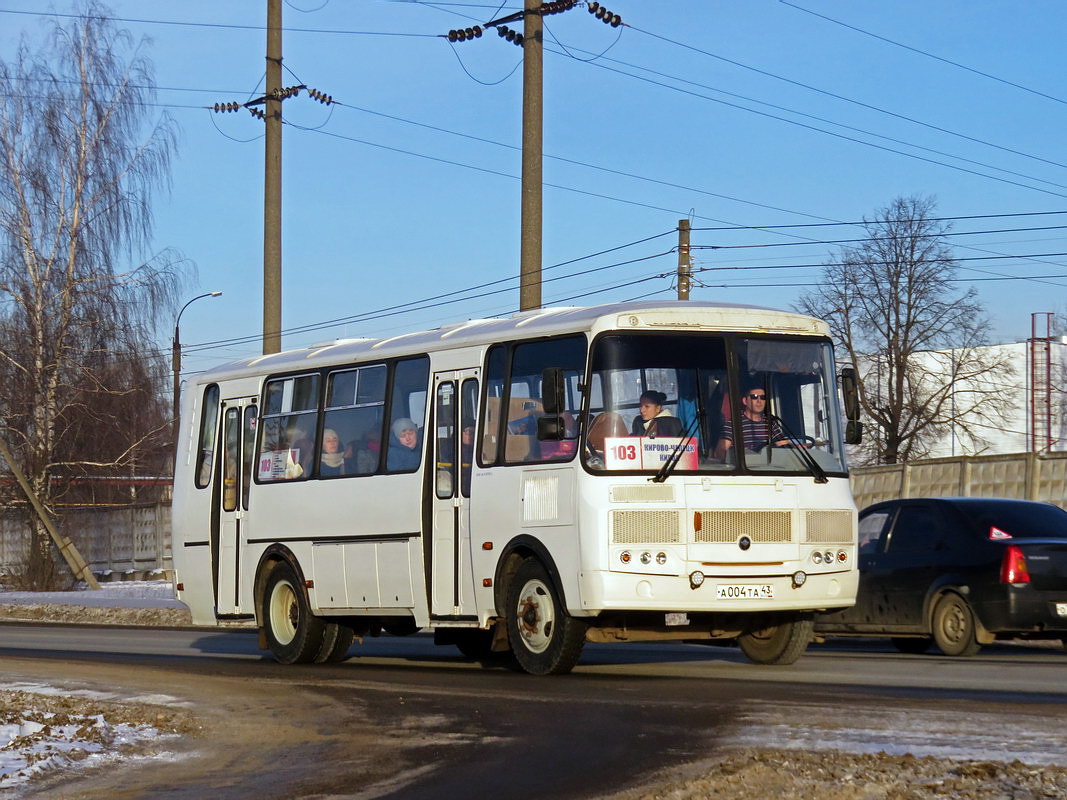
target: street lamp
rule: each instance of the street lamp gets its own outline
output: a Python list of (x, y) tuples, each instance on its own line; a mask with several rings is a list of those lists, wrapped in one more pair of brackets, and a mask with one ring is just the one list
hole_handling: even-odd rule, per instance
[(199, 295), (186, 302), (179, 312), (176, 318), (172, 346), (173, 394), (172, 440), (177, 448), (178, 437), (180, 394), (181, 350), (179, 325), (182, 314), (195, 301), (208, 297), (216, 297), (222, 295), (222, 291), (214, 291)]

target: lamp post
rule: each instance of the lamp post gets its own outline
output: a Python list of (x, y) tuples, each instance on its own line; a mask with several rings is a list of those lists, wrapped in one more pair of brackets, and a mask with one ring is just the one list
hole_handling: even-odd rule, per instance
[(181, 309), (176, 317), (172, 347), (173, 393), (172, 437), (175, 447), (177, 447), (178, 437), (180, 394), (181, 351), (180, 338), (180, 319), (185, 310), (195, 301), (208, 297), (216, 297), (222, 295), (222, 291), (213, 291), (196, 296), (189, 300)]

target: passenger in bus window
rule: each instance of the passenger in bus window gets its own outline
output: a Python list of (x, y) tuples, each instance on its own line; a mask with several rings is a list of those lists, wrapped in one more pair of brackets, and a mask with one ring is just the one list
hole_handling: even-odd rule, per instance
[[(776, 446), (789, 444), (789, 440), (785, 437), (779, 420), (766, 413), (767, 399), (766, 390), (762, 384), (756, 384), (749, 387), (741, 397), (742, 409), (741, 419), (743, 444), (746, 450), (758, 452), (770, 441)], [(727, 419), (717, 449), (717, 455), (721, 460), (734, 445), (735, 434), (731, 420)]]
[(647, 390), (640, 395), (639, 404), (639, 415), (634, 418), (631, 427), (631, 433), (635, 436), (657, 435), (662, 436), (680, 436), (682, 431), (678, 420), (672, 416), (669, 410), (663, 408), (666, 401), (666, 394), (655, 390)]
[(404, 470), (413, 470), (419, 466), (421, 459), (421, 437), (415, 423), (409, 418), (399, 418), (393, 423), (388, 452), (387, 463), (389, 471)]
[(473, 420), (463, 420), (461, 430), (461, 457), (460, 462), (462, 494), (469, 497), (470, 480), (473, 458), (475, 424)]
[(335, 476), (345, 474), (344, 465), (344, 454), (338, 434), (333, 429), (327, 428), (323, 430), (323, 440), (319, 471), (320, 476)]
[(377, 424), (366, 432), (362, 439), (351, 443), (346, 453), (349, 462), (354, 461), (354, 474), (363, 475), (373, 474), (377, 471), (380, 460), (381, 440), (381, 427)]
[(286, 428), (286, 438), (288, 451), (285, 478), (294, 479), (307, 475), (311, 464), (313, 446), (311, 441), (299, 423), (293, 422)]

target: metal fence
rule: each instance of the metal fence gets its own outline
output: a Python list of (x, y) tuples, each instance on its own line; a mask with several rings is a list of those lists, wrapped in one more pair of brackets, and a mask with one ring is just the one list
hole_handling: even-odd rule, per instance
[[(57, 522), (60, 530), (72, 540), (95, 574), (145, 573), (173, 569), (171, 542), (171, 508), (168, 503), (115, 508), (86, 508), (65, 511)], [(4, 511), (0, 513), (0, 572), (19, 566), (23, 562), (30, 535), (23, 513)]]

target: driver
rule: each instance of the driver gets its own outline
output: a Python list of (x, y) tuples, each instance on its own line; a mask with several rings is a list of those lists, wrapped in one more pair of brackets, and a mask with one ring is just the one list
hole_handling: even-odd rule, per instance
[[(742, 408), (741, 418), (742, 436), (745, 449), (759, 452), (769, 441), (778, 447), (790, 444), (784, 434), (780, 422), (777, 418), (768, 416), (766, 412), (767, 396), (765, 388), (759, 383), (746, 389), (741, 398)], [(722, 433), (719, 445), (724, 454), (733, 446), (735, 437), (732, 423), (728, 422)]]

